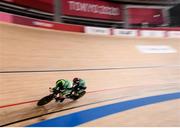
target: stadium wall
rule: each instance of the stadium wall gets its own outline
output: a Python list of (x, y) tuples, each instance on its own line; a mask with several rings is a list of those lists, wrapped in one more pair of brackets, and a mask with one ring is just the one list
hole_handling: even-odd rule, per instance
[(78, 25), (64, 24), (53, 22), (41, 20), (37, 19), (14, 15), (2, 12), (0, 12), (0, 21), (11, 23), (36, 27), (43, 28), (58, 30), (75, 32), (79, 32), (83, 33), (99, 35), (109, 35), (127, 37), (143, 37), (148, 38), (146, 37), (164, 38), (168, 38), (166, 37), (173, 38), (180, 38), (180, 29), (179, 27), (171, 28), (157, 28), (139, 29), (121, 29), (103, 28), (94, 27), (84, 26)]
[(2, 21), (12, 23), (23, 25), (31, 26), (36, 27), (51, 29), (58, 30), (66, 31), (79, 32), (84, 32), (84, 27), (82, 26), (67, 24), (62, 24), (54, 22), (50, 22), (48, 21), (42, 20), (31, 18), (29, 18), (21, 16), (14, 15), (6, 13), (0, 12), (0, 21)]
[[(141, 6), (135, 6), (119, 3), (115, 3), (111, 1), (93, 0), (85, 0), (87, 1), (81, 0), (61, 0), (61, 8), (59, 11), (61, 12), (61, 16), (64, 18), (65, 17), (72, 20), (75, 18), (79, 18), (88, 21), (87, 17), (88, 18), (92, 20), (99, 20), (102, 22), (106, 22), (117, 23), (122, 25), (124, 21), (125, 22), (129, 24), (137, 26), (141, 25), (146, 24), (150, 26), (159, 26), (163, 24), (167, 23), (164, 13), (165, 7), (159, 6), (153, 6), (149, 7), (140, 5)], [(6, 3), (19, 6), (27, 9), (28, 10), (34, 10), (38, 12), (40, 11), (40, 15), (42, 12), (44, 13), (52, 16), (54, 12), (53, 3), (54, 5), (53, 0), (50, 1), (48, 0), (1, 0)], [(125, 13), (127, 13), (126, 17)], [(125, 20), (128, 19), (128, 21)], [(22, 13), (24, 12), (23, 10)]]

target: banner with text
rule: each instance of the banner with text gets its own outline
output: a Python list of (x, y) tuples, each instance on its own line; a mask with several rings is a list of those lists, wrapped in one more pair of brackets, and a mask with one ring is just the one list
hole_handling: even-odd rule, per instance
[(165, 37), (165, 31), (151, 30), (141, 30), (140, 32), (140, 36), (143, 37)]
[(118, 36), (131, 37), (137, 37), (138, 35), (138, 30), (124, 29), (113, 29), (113, 35)]
[(180, 31), (168, 31), (168, 37), (171, 38), (180, 38)]
[(84, 30), (85, 28), (84, 32), (88, 34), (99, 35), (111, 35), (111, 29), (107, 28), (95, 27), (86, 27), (85, 25), (85, 27)]
[(118, 21), (122, 21), (123, 19), (123, 15), (122, 10), (123, 12), (123, 6), (120, 4), (109, 2), (98, 0), (62, 0), (62, 11), (63, 15), (70, 16), (83, 17), (87, 18), (91, 18), (105, 20), (109, 20), (114, 21), (112, 20)]
[(170, 46), (166, 45), (139, 45), (137, 46), (136, 46), (138, 50), (142, 53), (150, 54), (155, 53), (176, 53), (177, 51), (177, 50)]

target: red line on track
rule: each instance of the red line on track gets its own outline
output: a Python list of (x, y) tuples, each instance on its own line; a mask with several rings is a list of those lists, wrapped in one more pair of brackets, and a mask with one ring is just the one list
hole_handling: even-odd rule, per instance
[[(31, 100), (33, 101), (28, 101), (22, 102), (11, 104), (0, 106), (0, 110), (2, 108), (5, 108), (19, 105), (31, 103), (39, 101), (37, 100)], [(128, 86), (126, 87), (116, 88), (112, 88), (106, 89), (98, 90), (87, 92), (88, 93), (92, 93), (99, 92), (112, 90), (126, 88), (131, 87), (133, 86)]]
[(39, 101), (37, 100), (33, 100), (31, 101), (21, 102), (19, 103), (11, 104), (0, 106), (0, 108), (3, 108), (15, 106), (23, 104), (31, 103)]

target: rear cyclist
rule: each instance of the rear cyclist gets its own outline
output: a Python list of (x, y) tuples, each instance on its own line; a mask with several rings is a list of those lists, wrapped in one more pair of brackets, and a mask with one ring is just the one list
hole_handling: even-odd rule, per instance
[(82, 92), (87, 88), (85, 84), (85, 81), (83, 79), (79, 78), (74, 78), (73, 81), (73, 88), (76, 96), (77, 95), (78, 95)]

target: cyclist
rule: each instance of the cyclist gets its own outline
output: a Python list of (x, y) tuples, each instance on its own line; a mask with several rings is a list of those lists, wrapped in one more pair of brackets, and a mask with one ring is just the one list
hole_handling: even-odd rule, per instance
[(57, 103), (57, 101), (63, 102), (67, 94), (68, 96), (72, 91), (72, 85), (70, 81), (69, 80), (61, 79), (56, 81), (56, 85), (53, 89), (52, 87), (52, 91), (55, 91), (60, 95), (55, 98)]
[(78, 95), (79, 94), (87, 88), (85, 85), (85, 81), (83, 79), (79, 78), (78, 79), (77, 77), (73, 79), (73, 87), (75, 88), (73, 88), (76, 94)]

